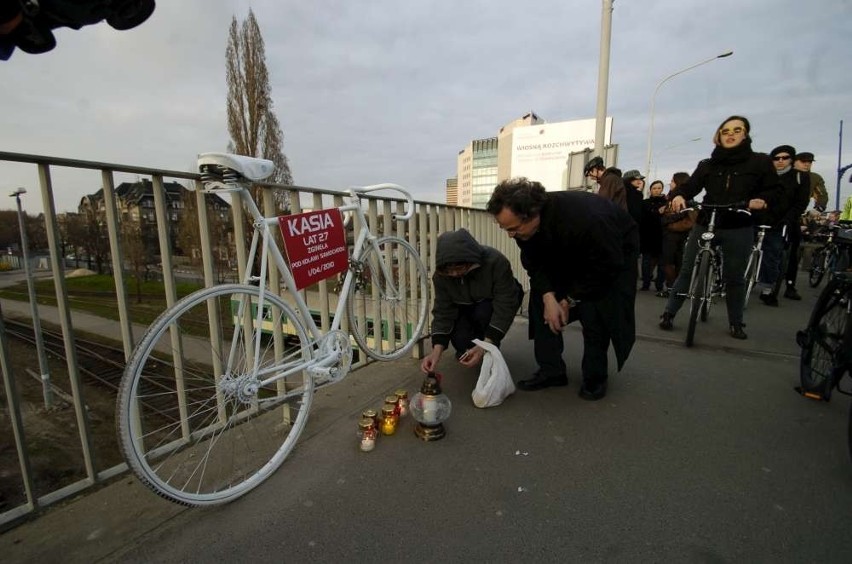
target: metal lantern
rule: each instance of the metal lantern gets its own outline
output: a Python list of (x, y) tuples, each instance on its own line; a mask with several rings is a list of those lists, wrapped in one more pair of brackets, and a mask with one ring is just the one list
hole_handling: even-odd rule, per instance
[(443, 424), (449, 417), (451, 410), (451, 402), (447, 396), (443, 394), (438, 380), (432, 372), (424, 380), (420, 391), (411, 398), (409, 407), (411, 415), (417, 422), (414, 431), (419, 438), (425, 441), (432, 441), (442, 439), (446, 434)]

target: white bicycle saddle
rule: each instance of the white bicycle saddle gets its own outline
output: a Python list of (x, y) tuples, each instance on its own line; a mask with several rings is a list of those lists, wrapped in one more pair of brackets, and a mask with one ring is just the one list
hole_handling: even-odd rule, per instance
[(247, 179), (253, 181), (260, 181), (270, 176), (274, 172), (275, 166), (273, 162), (266, 159), (262, 159), (239, 155), (223, 153), (210, 152), (198, 154), (197, 165), (200, 171), (204, 165), (213, 165), (234, 170)]

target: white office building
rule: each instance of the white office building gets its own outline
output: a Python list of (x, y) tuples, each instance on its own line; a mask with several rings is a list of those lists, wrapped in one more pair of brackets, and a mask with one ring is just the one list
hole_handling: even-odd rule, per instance
[[(457, 156), (457, 205), (480, 208), (484, 208), (496, 184), (505, 179), (522, 176), (541, 182), (547, 190), (565, 190), (569, 185), (567, 162), (571, 154), (594, 148), (595, 128), (595, 119), (588, 119), (548, 123), (534, 113), (529, 113), (503, 126), (495, 137), (472, 140)], [(606, 119), (604, 144), (609, 146), (612, 127), (612, 117)]]

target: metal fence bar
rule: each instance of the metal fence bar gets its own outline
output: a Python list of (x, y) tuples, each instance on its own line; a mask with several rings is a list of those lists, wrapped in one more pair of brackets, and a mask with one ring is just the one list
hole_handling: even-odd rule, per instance
[[(196, 199), (201, 253), (201, 276), (207, 288), (217, 283), (212, 221), (207, 206), (208, 200), (197, 173), (0, 151), (0, 162), (33, 164), (38, 174), (58, 312), (85, 472), (84, 478), (39, 496), (34, 490), (34, 476), (23, 426), (20, 396), (11, 371), (7, 336), (0, 313), (0, 366), (8, 399), (10, 419), (17, 446), (22, 485), (26, 498), (24, 502), (0, 514), (0, 525), (14, 522), (41, 508), (80, 493), (98, 483), (127, 471), (124, 463), (105, 469), (98, 469), (94, 459), (91, 430), (83, 391), (64, 269), (51, 174), (53, 166), (94, 171), (100, 175), (112, 270), (116, 281), (116, 297), (121, 336), (125, 358), (129, 355), (134, 343), (132, 318), (124, 284), (124, 237), (121, 229), (122, 217), (115, 185), (115, 174), (134, 174), (151, 179), (166, 302), (169, 306), (177, 300), (176, 258), (173, 254), (174, 237), (170, 215), (174, 212), (166, 198), (164, 178), (182, 179), (193, 183), (197, 193), (183, 195)], [(516, 244), (498, 229), (488, 214), (481, 210), (450, 207), (435, 203), (415, 202), (415, 216), (408, 222), (393, 221), (391, 211), (400, 212), (400, 202), (372, 196), (364, 197), (369, 222), (377, 235), (398, 235), (418, 249), (430, 279), (435, 267), (437, 235), (444, 230), (467, 227), (477, 240), (502, 250), (512, 262), (517, 277), (526, 281), (520, 266)], [(270, 195), (276, 190), (286, 190), (291, 213), (300, 213), (302, 196), (318, 210), (329, 198), (335, 207), (343, 204), (342, 192), (313, 188), (258, 183)], [(244, 209), (240, 198), (232, 198), (231, 209), (239, 278), (244, 279), (248, 244)], [(335, 298), (328, 282), (319, 283), (319, 313), (322, 329), (329, 327), (331, 306)], [(381, 316), (371, 311), (375, 320), (373, 338), (382, 339)], [(361, 354), (357, 367), (367, 364), (366, 355)], [(348, 318), (343, 318), (341, 328), (348, 331)], [(179, 342), (175, 351), (181, 356)], [(354, 225), (356, 235), (360, 226)]]
[(120, 233), (114, 182), (112, 171), (103, 168), (102, 173), (103, 190), (107, 225), (111, 256), (113, 276), (115, 284), (121, 331), (122, 341), (126, 360), (130, 358), (134, 345), (134, 338), (132, 333), (128, 309), (126, 291), (124, 283), (124, 274), (121, 244), (119, 239)]
[(38, 165), (40, 187), (43, 201), (48, 244), (50, 249), (51, 264), (58, 307), (69, 379), (73, 397), (86, 476), (93, 481), (97, 478), (93, 458), (89, 417), (84, 402), (76, 352), (75, 339), (71, 318), (71, 311), (68, 303), (67, 292), (63, 269), (59, 259), (61, 246), (57, 224), (52, 184), (49, 165), (44, 162)]

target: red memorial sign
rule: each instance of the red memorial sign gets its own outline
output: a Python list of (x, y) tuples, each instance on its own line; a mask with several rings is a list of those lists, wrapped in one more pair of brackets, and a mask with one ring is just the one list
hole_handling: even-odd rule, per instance
[(329, 209), (279, 217), (279, 224), (292, 273), (298, 289), (302, 289), (331, 276), (348, 270), (348, 251), (341, 212), (337, 209)]

